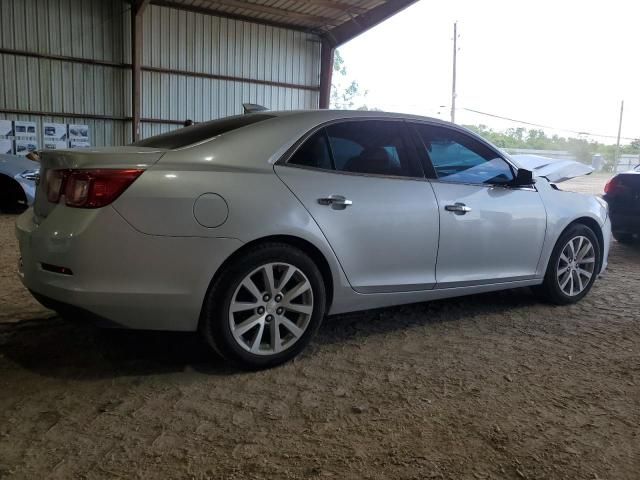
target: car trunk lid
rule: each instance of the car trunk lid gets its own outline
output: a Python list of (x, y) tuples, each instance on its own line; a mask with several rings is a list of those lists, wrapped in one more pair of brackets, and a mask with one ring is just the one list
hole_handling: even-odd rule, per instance
[(46, 185), (47, 171), (52, 170), (83, 169), (121, 169), (125, 168), (145, 170), (157, 162), (167, 150), (129, 146), (115, 147), (92, 148), (72, 150), (44, 150), (39, 153), (40, 163), (40, 179), (38, 183), (34, 205), (34, 210), (37, 220), (44, 218), (52, 211), (56, 204), (49, 201), (47, 197)]

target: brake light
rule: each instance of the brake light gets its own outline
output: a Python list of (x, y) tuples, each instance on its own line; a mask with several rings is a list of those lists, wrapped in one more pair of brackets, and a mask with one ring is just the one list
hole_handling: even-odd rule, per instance
[(63, 192), (66, 206), (78, 208), (98, 208), (108, 205), (124, 192), (141, 174), (144, 170), (134, 169), (102, 169), (90, 170), (51, 170), (47, 172), (47, 196), (50, 202), (58, 203)]
[(618, 177), (614, 177), (605, 184), (604, 190), (605, 194), (612, 195), (619, 195), (624, 194), (627, 189), (621, 182)]

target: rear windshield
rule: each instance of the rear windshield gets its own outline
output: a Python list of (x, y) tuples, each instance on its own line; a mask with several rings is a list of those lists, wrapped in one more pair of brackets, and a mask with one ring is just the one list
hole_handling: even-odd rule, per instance
[(242, 127), (272, 118), (274, 118), (274, 115), (264, 114), (247, 114), (227, 117), (220, 119), (197, 124), (189, 127), (179, 128), (170, 132), (145, 139), (131, 144), (135, 146), (156, 148), (163, 149), (175, 149), (198, 143)]

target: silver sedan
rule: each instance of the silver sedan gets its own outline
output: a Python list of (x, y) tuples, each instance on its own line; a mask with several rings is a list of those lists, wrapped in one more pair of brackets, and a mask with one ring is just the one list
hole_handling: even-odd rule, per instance
[(325, 315), (521, 287), (533, 287), (544, 299), (561, 305), (577, 302), (589, 292), (598, 274), (606, 268), (610, 239), (610, 226), (606, 204), (596, 197), (562, 191), (553, 183), (573, 169), (539, 161), (527, 168), (474, 134), (455, 125), (422, 117), (382, 113), (326, 111), (263, 112), (211, 121), (156, 136), (125, 147), (41, 152), (41, 180), (34, 207), (17, 219), (17, 232), (22, 256), (20, 270), (23, 282), (42, 303), (65, 314), (78, 312), (126, 328), (200, 331), (206, 341), (228, 360), (249, 368), (271, 367), (293, 357), (307, 345)]

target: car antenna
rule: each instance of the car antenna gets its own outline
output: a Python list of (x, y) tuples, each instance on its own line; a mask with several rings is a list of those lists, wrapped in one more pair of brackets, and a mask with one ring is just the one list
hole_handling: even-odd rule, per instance
[(269, 109), (261, 105), (250, 103), (243, 103), (242, 105), (244, 110), (244, 114), (246, 114), (269, 110)]

